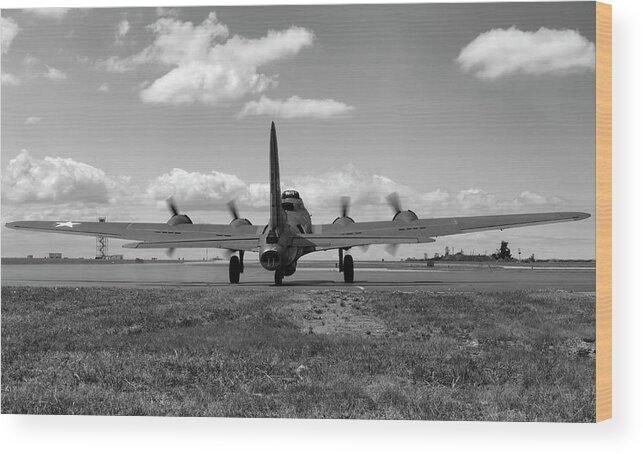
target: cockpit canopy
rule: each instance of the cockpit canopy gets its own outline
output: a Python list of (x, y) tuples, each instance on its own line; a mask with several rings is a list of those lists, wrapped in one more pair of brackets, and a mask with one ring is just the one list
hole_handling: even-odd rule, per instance
[(283, 192), (281, 198), (284, 199), (292, 198), (293, 199), (300, 199), (300, 195), (299, 195), (298, 191), (294, 190), (286, 190), (284, 191)]

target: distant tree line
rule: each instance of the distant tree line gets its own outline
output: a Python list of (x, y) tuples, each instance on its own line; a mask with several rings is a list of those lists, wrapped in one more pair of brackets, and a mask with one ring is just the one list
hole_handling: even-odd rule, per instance
[[(407, 258), (406, 261), (439, 261), (443, 260), (448, 261), (462, 261), (475, 262), (498, 261), (519, 261), (513, 257), (507, 241), (501, 241), (500, 248), (490, 255), (484, 254), (466, 254), (461, 250), (455, 254), (449, 247), (445, 247), (445, 251), (443, 255), (436, 253), (432, 259), (427, 258), (423, 259)], [(536, 260), (533, 253), (529, 258), (522, 260), (522, 262), (535, 262)]]

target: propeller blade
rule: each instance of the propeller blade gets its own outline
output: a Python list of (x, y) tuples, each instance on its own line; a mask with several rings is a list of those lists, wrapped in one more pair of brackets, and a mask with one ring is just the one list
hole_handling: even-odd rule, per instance
[(402, 211), (401, 204), (398, 193), (394, 192), (390, 194), (386, 197), (387, 201), (392, 208), (395, 213)]
[(179, 213), (178, 209), (176, 205), (172, 196), (171, 196), (166, 199), (166, 202), (169, 210), (172, 214), (174, 216), (178, 215)]
[(340, 211), (341, 217), (347, 217), (348, 215), (350, 203), (350, 197), (344, 196), (340, 198)]
[(390, 244), (386, 245), (384, 249), (385, 249), (387, 253), (393, 256), (395, 256), (397, 252), (399, 245), (400, 244)]
[(232, 200), (227, 203), (227, 204), (233, 220), (235, 220), (239, 218), (238, 210), (236, 204), (237, 203), (233, 200)]
[(166, 255), (171, 258), (174, 254), (175, 250), (175, 248), (168, 248), (166, 251)]

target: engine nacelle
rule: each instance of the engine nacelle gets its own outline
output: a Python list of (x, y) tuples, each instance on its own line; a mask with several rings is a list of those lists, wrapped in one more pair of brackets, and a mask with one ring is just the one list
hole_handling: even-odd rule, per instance
[(343, 217), (337, 217), (333, 222), (333, 224), (340, 225), (342, 226), (354, 223), (356, 222), (350, 217), (346, 216)]
[(174, 214), (167, 222), (168, 225), (173, 226), (183, 224), (193, 224), (192, 220), (186, 215), (180, 214)]
[(233, 228), (237, 228), (243, 226), (248, 226), (253, 224), (247, 219), (245, 218), (236, 218), (231, 221), (230, 224)]
[(403, 211), (399, 211), (394, 215), (393, 220), (393, 221), (404, 222), (411, 222), (417, 220), (418, 220), (418, 216), (412, 211), (410, 210), (407, 210)]

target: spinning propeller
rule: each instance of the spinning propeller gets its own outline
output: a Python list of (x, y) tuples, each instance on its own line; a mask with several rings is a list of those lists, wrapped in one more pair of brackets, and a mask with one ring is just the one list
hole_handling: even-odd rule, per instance
[(344, 196), (340, 198), (340, 213), (342, 218), (344, 218), (348, 217), (349, 208), (350, 204), (350, 197), (346, 196)]
[(234, 200), (230, 200), (227, 204), (229, 210), (232, 217), (232, 221), (239, 219), (238, 209), (237, 208), (236, 203)]
[[(393, 221), (405, 223), (414, 221), (418, 219), (417, 215), (413, 211), (409, 210), (403, 210), (399, 196), (397, 192), (393, 192), (386, 197), (386, 200), (393, 210), (395, 214), (394, 213)], [(385, 250), (391, 255), (395, 255), (400, 244), (390, 244), (385, 246)]]
[(354, 220), (348, 216), (350, 204), (350, 197), (344, 196), (340, 198), (340, 216), (336, 218), (333, 222), (333, 224), (346, 225), (354, 223)]
[(170, 219), (166, 222), (169, 225), (191, 224), (193, 223), (191, 219), (186, 215), (180, 213), (176, 205), (172, 196), (171, 196), (166, 199), (166, 201), (168, 208), (172, 215)]
[(232, 200), (227, 203), (227, 206), (232, 218), (230, 224), (233, 228), (237, 228), (243, 226), (252, 225), (250, 221), (245, 218), (240, 218), (239, 213), (235, 200)]
[[(230, 224), (233, 229), (240, 228), (238, 227), (252, 225), (248, 219), (240, 217), (238, 209), (235, 200), (230, 200), (227, 204), (228, 209), (232, 218)], [(227, 259), (235, 252), (234, 250), (226, 249), (224, 251), (224, 255)], [(242, 263), (243, 263), (243, 251), (239, 251), (239, 256)]]
[[(172, 215), (166, 224), (173, 226), (183, 224), (193, 224), (192, 220), (186, 215), (180, 213), (176, 204), (172, 196), (171, 196), (166, 199), (166, 203), (168, 208)], [(166, 254), (170, 257), (172, 257), (174, 253), (174, 248), (170, 248), (166, 250)]]
[[(350, 203), (351, 199), (347, 196), (342, 196), (340, 199), (340, 216), (336, 218), (332, 224), (345, 225), (351, 224), (355, 222), (349, 215)], [(369, 245), (366, 245), (358, 247), (362, 250), (367, 252)]]
[(169, 210), (172, 214), (174, 216), (180, 215), (177, 207), (174, 201), (172, 196), (170, 196), (166, 199), (166, 203)]
[(402, 211), (401, 203), (398, 192), (393, 192), (386, 197), (386, 199), (388, 203), (391, 207), (396, 215)]

